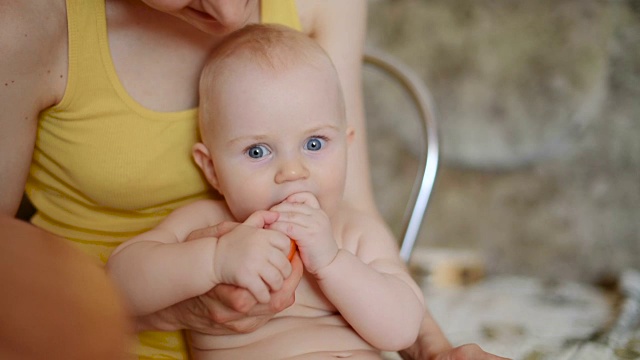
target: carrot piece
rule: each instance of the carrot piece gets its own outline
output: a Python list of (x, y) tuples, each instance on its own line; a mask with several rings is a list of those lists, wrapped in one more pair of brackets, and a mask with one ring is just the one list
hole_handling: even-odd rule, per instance
[(292, 260), (295, 253), (297, 249), (297, 246), (295, 240), (291, 239), (290, 246), (290, 251), (287, 257), (290, 262)]

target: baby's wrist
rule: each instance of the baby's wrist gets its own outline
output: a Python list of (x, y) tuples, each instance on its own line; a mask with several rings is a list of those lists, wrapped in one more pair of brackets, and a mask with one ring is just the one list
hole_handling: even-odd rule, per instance
[(346, 251), (341, 249), (337, 249), (335, 255), (331, 261), (326, 265), (319, 268), (313, 273), (314, 277), (318, 280), (325, 280), (332, 277), (336, 274), (341, 277), (341, 272), (334, 269), (340, 268), (342, 263), (344, 262), (345, 256), (348, 256), (350, 254)]
[(212, 287), (216, 286), (222, 282), (220, 278), (222, 264), (219, 258), (220, 253), (219, 248), (220, 243), (218, 238), (211, 238), (207, 240), (210, 242), (210, 250), (206, 253), (209, 257), (209, 270), (210, 268), (209, 279)]

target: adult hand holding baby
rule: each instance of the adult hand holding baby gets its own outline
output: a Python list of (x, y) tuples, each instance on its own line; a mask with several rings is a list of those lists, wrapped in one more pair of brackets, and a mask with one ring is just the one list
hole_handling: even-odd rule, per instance
[(271, 300), (265, 304), (259, 303), (247, 289), (227, 284), (219, 284), (207, 293), (179, 303), (155, 313), (137, 318), (137, 330), (156, 329), (164, 331), (172, 331), (184, 329), (188, 329), (211, 335), (218, 335), (253, 332), (269, 321), (273, 316), (291, 306), (295, 300), (295, 290), (302, 277), (303, 271), (302, 263), (297, 253), (292, 260), (292, 273), (285, 281), (281, 289), (271, 293)]
[[(182, 302), (150, 315), (139, 317), (137, 322), (140, 330), (147, 329), (159, 329), (169, 331), (188, 328), (200, 332), (214, 335), (251, 332), (262, 326), (276, 314), (291, 306), (295, 300), (295, 291), (302, 277), (303, 271), (302, 263), (297, 253), (291, 261), (291, 274), (287, 277), (279, 290), (270, 293), (270, 299), (268, 303), (260, 303), (247, 289), (227, 284), (220, 284), (204, 294)], [(241, 223), (226, 221), (216, 225), (194, 231), (188, 236), (187, 241), (207, 237), (221, 237), (235, 229)], [(263, 212), (264, 221), (274, 221), (277, 215), (271, 212)]]

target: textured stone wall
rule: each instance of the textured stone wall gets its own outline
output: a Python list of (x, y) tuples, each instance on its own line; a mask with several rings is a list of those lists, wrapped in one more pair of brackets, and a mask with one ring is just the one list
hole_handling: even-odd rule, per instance
[[(442, 146), (440, 174), (418, 245), (422, 246), (475, 249), (488, 258), (489, 271), (594, 281), (613, 275), (628, 267), (640, 268), (640, 0), (370, 0), (368, 45), (382, 49), (405, 62), (428, 84), (437, 106)], [(415, 114), (401, 92), (375, 74), (365, 72), (366, 100), (371, 127), (369, 136), (376, 193), (383, 212), (397, 232), (400, 227), (403, 196), (407, 196), (420, 144), (410, 123)]]

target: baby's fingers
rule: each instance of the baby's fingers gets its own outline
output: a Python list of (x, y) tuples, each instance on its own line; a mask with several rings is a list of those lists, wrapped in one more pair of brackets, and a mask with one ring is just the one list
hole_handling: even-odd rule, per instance
[[(261, 277), (256, 277), (244, 285), (252, 294), (256, 299), (260, 303), (267, 303), (270, 301), (270, 297), (269, 286), (265, 283)], [(242, 286), (242, 284), (239, 285)]]
[(264, 228), (265, 226), (274, 222), (278, 219), (278, 214), (272, 211), (256, 211), (247, 218), (243, 224), (253, 226), (257, 228)]
[[(283, 219), (269, 225), (269, 229), (281, 232), (291, 239), (300, 239), (304, 238), (301, 232), (303, 225), (290, 221), (283, 220), (284, 217), (282, 215), (286, 215), (281, 213), (281, 219)], [(286, 246), (286, 249), (282, 249), (285, 254), (289, 254), (291, 247), (290, 241)], [(291, 213), (286, 213), (287, 214)]]
[(299, 193), (295, 193), (286, 198), (284, 202), (288, 203), (292, 203), (305, 204), (313, 208), (318, 209), (321, 207), (316, 197), (312, 193), (308, 192), (301, 192)]
[[(278, 270), (281, 275), (283, 279), (289, 277), (292, 271), (292, 267), (290, 262), (288, 256), (291, 251), (291, 246), (290, 244), (288, 251), (284, 253), (284, 257), (282, 253), (274, 253), (274, 255), (269, 258), (269, 261), (274, 268)], [(291, 241), (288, 242), (291, 244)]]
[(279, 290), (282, 286), (284, 281), (284, 277), (279, 269), (275, 267), (271, 267), (264, 269), (262, 273), (261, 272), (261, 277), (264, 283), (268, 286), (270, 290), (275, 291)]
[[(299, 203), (295, 203), (283, 202), (273, 206), (270, 211), (276, 212), (280, 214), (284, 213), (289, 212), (304, 214), (309, 215), (313, 213), (315, 209), (305, 204)], [(279, 216), (278, 220), (281, 218)]]

